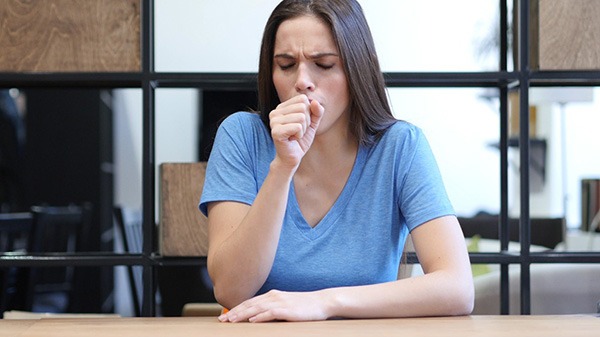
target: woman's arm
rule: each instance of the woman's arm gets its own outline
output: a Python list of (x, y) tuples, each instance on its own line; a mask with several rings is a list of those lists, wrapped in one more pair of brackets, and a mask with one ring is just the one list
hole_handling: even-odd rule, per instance
[(473, 282), (468, 255), (460, 226), (454, 216), (447, 216), (424, 223), (412, 231), (413, 242), (425, 275), (381, 284), (353, 287), (331, 288), (313, 292), (299, 293), (292, 293), (273, 291), (246, 301), (226, 314), (221, 316), (219, 320), (235, 322), (239, 321), (300, 320), (316, 320), (336, 317), (359, 318), (465, 315), (472, 311), (474, 300)]
[(457, 220), (455, 216), (446, 216), (428, 222), (414, 229), (411, 234), (418, 258), (425, 274), (418, 277), (404, 279), (389, 283), (369, 287), (365, 287), (354, 296), (348, 289), (331, 290), (336, 303), (336, 309), (332, 316), (355, 317), (387, 317), (468, 315), (472, 310), (474, 302), (474, 292), (472, 274), (468, 255), (463, 235)]
[(231, 308), (255, 295), (265, 281), (272, 267), (278, 243), (287, 203), (290, 184), (301, 160), (312, 144), (315, 134), (324, 111), (323, 107), (316, 101), (309, 102), (307, 95), (298, 95), (280, 104), (270, 115), (271, 132), (276, 151), (275, 159), (271, 162), (268, 174), (251, 206), (236, 202), (215, 202), (208, 205), (209, 248), (207, 261), (209, 273), (213, 283), (215, 296), (219, 303), (226, 307)]
[(209, 251), (207, 260), (209, 273), (213, 282), (215, 297), (223, 306), (230, 308), (251, 297), (257, 292), (265, 281), (272, 266), (278, 242), (286, 206), (291, 178), (291, 173), (273, 163), (271, 169), (252, 206), (235, 202), (216, 202), (208, 205)]

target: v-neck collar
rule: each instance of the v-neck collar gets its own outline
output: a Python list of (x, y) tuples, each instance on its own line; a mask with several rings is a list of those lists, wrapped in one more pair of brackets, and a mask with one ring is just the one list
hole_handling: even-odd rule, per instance
[(290, 184), (289, 195), (288, 199), (289, 203), (288, 210), (290, 218), (299, 231), (309, 240), (313, 240), (318, 238), (335, 224), (351, 198), (357, 184), (356, 184), (363, 170), (365, 163), (366, 149), (363, 145), (359, 145), (355, 161), (350, 174), (340, 194), (332, 206), (327, 212), (325, 216), (319, 221), (315, 227), (311, 227), (306, 220), (303, 215), (297, 200), (293, 180)]

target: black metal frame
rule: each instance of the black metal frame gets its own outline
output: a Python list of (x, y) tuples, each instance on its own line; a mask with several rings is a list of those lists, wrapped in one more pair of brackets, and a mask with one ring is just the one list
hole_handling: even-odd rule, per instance
[[(154, 220), (156, 211), (154, 202), (155, 198), (155, 92), (156, 88), (254, 89), (256, 85), (256, 73), (155, 73), (154, 68), (154, 0), (142, 0), (141, 30), (142, 52), (142, 71), (138, 73), (56, 73), (44, 74), (0, 73), (0, 87), (55, 87), (142, 88), (143, 95), (143, 249), (141, 254), (93, 253), (69, 254), (21, 255), (0, 254), (0, 267), (13, 266), (99, 266), (138, 265), (143, 267), (143, 295), (142, 316), (155, 316), (156, 267), (166, 265), (205, 265), (206, 258), (167, 258), (159, 256), (155, 244), (156, 232)], [(553, 252), (530, 253), (529, 170), (520, 170), (520, 191), (521, 205), (520, 226), (521, 252), (517, 253), (508, 251), (509, 228), (508, 223), (508, 90), (514, 88), (520, 90), (520, 117), (521, 125), (519, 137), (521, 166), (527, 167), (529, 160), (529, 88), (533, 86), (600, 86), (600, 71), (534, 71), (529, 68), (529, 1), (520, 1), (519, 35), (520, 69), (515, 71), (507, 71), (508, 20), (507, 0), (499, 0), (501, 33), (500, 46), (500, 71), (471, 73), (455, 72), (404, 73), (392, 72), (384, 73), (387, 87), (493, 87), (499, 89), (500, 103), (500, 170), (501, 198), (499, 228), (501, 251), (496, 253), (470, 253), (471, 263), (495, 263), (500, 265), (501, 274), (500, 279), (501, 314), (509, 314), (509, 264), (521, 265), (521, 314), (531, 314), (531, 304), (530, 265), (537, 263), (600, 263), (600, 252), (565, 253)], [(417, 263), (416, 256), (412, 254), (408, 256), (408, 263)]]

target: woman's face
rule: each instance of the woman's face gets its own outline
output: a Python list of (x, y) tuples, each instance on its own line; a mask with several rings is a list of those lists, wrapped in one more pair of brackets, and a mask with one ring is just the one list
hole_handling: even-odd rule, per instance
[(273, 82), (280, 100), (282, 102), (301, 94), (307, 95), (309, 99), (318, 101), (324, 108), (324, 115), (316, 134), (321, 134), (334, 127), (347, 129), (349, 121), (349, 109), (350, 103), (348, 86), (346, 76), (340, 56), (329, 27), (319, 19), (313, 16), (302, 16), (281, 22), (276, 35), (275, 40), (273, 66)]

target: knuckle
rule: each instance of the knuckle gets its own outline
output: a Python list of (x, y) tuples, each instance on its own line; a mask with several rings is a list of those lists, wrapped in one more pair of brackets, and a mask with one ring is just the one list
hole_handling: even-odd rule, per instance
[(273, 289), (268, 292), (268, 295), (274, 298), (279, 298), (281, 295), (283, 293), (279, 290)]
[(281, 318), (282, 316), (282, 310), (278, 308), (271, 308), (273, 309), (269, 309), (267, 312), (269, 316), (270, 317), (277, 318)]

